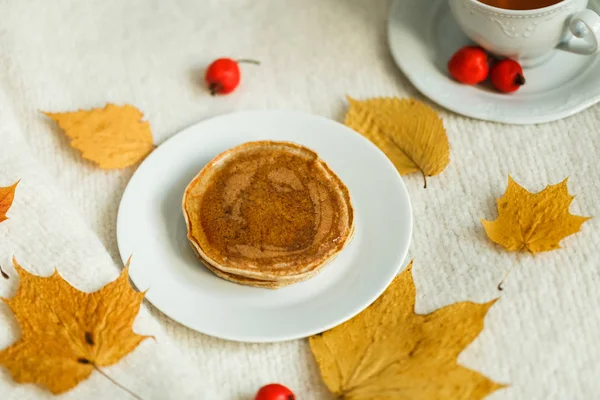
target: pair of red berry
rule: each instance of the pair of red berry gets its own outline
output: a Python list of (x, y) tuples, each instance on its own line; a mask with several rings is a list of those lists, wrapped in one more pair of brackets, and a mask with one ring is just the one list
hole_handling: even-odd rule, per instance
[(459, 82), (472, 85), (478, 84), (484, 81), (489, 77), (493, 86), (501, 92), (507, 93), (511, 93), (516, 91), (525, 84), (525, 79), (521, 65), (517, 62), (510, 59), (506, 59), (495, 62), (490, 69), (489, 57), (485, 50), (479, 47), (473, 46), (467, 46), (456, 52), (449, 62), (448, 67), (450, 74)]

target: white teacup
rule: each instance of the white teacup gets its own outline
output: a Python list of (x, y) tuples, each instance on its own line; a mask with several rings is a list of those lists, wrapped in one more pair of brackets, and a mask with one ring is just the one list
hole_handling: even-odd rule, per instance
[(600, 52), (600, 16), (592, 10), (587, 9), (589, 0), (565, 0), (548, 7), (524, 11), (503, 9), (486, 5), (476, 0), (449, 0), (451, 10), (462, 30), (474, 41), (493, 54), (518, 60), (525, 67), (531, 67), (546, 61), (552, 54), (555, 48), (579, 54), (590, 55)]

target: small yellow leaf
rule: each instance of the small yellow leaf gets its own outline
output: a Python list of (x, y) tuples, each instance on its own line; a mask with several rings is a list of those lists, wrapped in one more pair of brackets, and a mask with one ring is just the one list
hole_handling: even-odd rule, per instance
[(130, 105), (120, 106), (108, 104), (103, 108), (61, 113), (43, 113), (47, 116), (57, 122), (60, 127), (71, 140), (71, 146), (81, 151), (84, 158), (96, 163), (103, 169), (123, 168), (136, 164), (145, 158), (154, 148), (150, 126), (147, 121), (142, 121), (143, 114), (136, 108)]
[(440, 174), (447, 166), (450, 158), (449, 143), (443, 123), (436, 111), (420, 101), (413, 99), (385, 98), (373, 98), (362, 101), (349, 98), (350, 107), (345, 118), (345, 124), (370, 140), (382, 150), (394, 164), (402, 175), (420, 171), (423, 175), (426, 188), (427, 184), (426, 178)]
[(0, 187), (0, 223), (8, 219), (6, 215), (11, 206), (13, 202), (16, 188), (20, 181), (18, 181), (11, 186), (5, 187)]
[(503, 387), (480, 374), (457, 364), (457, 358), (464, 348), (476, 338), (483, 328), (483, 321), (489, 309), (495, 301), (484, 304), (464, 302), (451, 305), (426, 315), (418, 315), (414, 313), (416, 291), (412, 277), (412, 262), (392, 283), (381, 297), (355, 318), (327, 332), (311, 337), (309, 343), (318, 365), (324, 382), (333, 394), (347, 400), (432, 399), (477, 400)]
[(57, 394), (67, 391), (89, 376), (94, 368), (114, 364), (137, 347), (147, 337), (133, 333), (132, 326), (145, 294), (133, 290), (128, 279), (128, 265), (118, 278), (94, 293), (84, 293), (70, 286), (56, 271), (50, 277), (41, 277), (30, 274), (13, 259), (14, 266), (20, 278), (20, 284), (15, 297), (3, 300), (14, 313), (21, 328), (21, 339), (0, 352), (0, 364), (7, 368), (17, 383), (36, 383), (47, 387), (52, 393)]
[(568, 193), (567, 179), (558, 184), (548, 186), (541, 192), (534, 194), (523, 188), (509, 176), (507, 189), (503, 196), (497, 200), (498, 212), (498, 218), (494, 221), (481, 220), (485, 230), (491, 240), (501, 245), (510, 251), (527, 251), (533, 254), (560, 248), (559, 242), (565, 237), (578, 232), (584, 222), (591, 218), (569, 214), (569, 208), (574, 197)]

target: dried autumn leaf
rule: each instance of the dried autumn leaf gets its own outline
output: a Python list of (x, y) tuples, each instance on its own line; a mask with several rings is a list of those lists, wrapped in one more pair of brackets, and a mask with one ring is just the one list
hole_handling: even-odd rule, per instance
[(345, 125), (357, 131), (377, 145), (391, 160), (402, 175), (408, 174), (419, 171), (423, 174), (425, 187), (427, 187), (426, 178), (440, 174), (447, 166), (450, 158), (449, 143), (443, 123), (436, 111), (422, 102), (412, 99), (386, 98), (373, 98), (362, 101), (349, 98), (350, 107), (345, 118)]
[(0, 187), (0, 223), (8, 219), (6, 215), (11, 206), (13, 202), (16, 188), (20, 181), (16, 181), (13, 185), (6, 187)]
[(73, 112), (57, 113), (43, 113), (47, 116), (57, 122), (60, 127), (71, 140), (71, 146), (81, 151), (84, 158), (96, 163), (102, 168), (107, 169), (122, 168), (136, 164), (145, 158), (154, 148), (150, 126), (147, 121), (142, 121), (143, 114), (136, 108), (130, 105), (120, 106), (108, 104), (103, 108), (98, 108)]
[(418, 315), (414, 313), (416, 291), (412, 277), (412, 262), (403, 273), (397, 276), (385, 293), (368, 308), (356, 317), (334, 329), (310, 338), (309, 342), (324, 381), (332, 393), (346, 400), (431, 399), (480, 399), (503, 387), (480, 374), (457, 364), (457, 358), (466, 346), (474, 340), (483, 328), (483, 320), (494, 301), (484, 304), (465, 302), (450, 305), (427, 315)]
[(17, 383), (36, 383), (47, 387), (52, 393), (57, 394), (67, 391), (89, 376), (95, 368), (114, 364), (137, 347), (147, 337), (133, 333), (132, 326), (145, 294), (134, 290), (128, 281), (128, 265), (118, 278), (94, 293), (84, 293), (72, 287), (56, 272), (48, 277), (41, 277), (30, 274), (13, 259), (15, 269), (20, 277), (20, 283), (16, 295), (10, 299), (3, 299), (13, 312), (21, 328), (21, 339), (0, 352), (0, 364), (7, 368)]
[(533, 254), (560, 248), (559, 242), (565, 237), (578, 232), (584, 222), (591, 218), (569, 214), (569, 208), (574, 197), (568, 193), (567, 179), (558, 184), (548, 186), (541, 192), (534, 194), (523, 188), (509, 176), (507, 189), (503, 196), (497, 200), (498, 212), (498, 218), (494, 221), (481, 220), (485, 230), (491, 240), (501, 245), (510, 251), (527, 251)]

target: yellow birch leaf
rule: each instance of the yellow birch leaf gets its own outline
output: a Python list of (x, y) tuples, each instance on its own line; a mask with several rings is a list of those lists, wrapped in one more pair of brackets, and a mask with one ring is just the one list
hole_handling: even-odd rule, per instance
[(0, 352), (0, 364), (7, 368), (17, 383), (35, 383), (45, 386), (54, 394), (62, 393), (74, 387), (89, 376), (95, 368), (114, 364), (137, 347), (147, 337), (133, 333), (132, 326), (145, 294), (133, 290), (128, 279), (128, 265), (118, 278), (94, 293), (84, 293), (72, 287), (56, 272), (48, 277), (41, 277), (30, 274), (13, 259), (14, 266), (20, 278), (20, 282), (16, 295), (10, 299), (3, 299), (15, 315), (21, 329), (21, 336), (19, 340)]
[(503, 387), (477, 372), (457, 364), (457, 357), (481, 332), (486, 314), (495, 301), (484, 304), (465, 302), (453, 304), (426, 315), (418, 315), (414, 313), (416, 291), (412, 277), (412, 262), (403, 273), (398, 275), (382, 296), (358, 316), (331, 330), (311, 337), (309, 343), (318, 365), (324, 382), (333, 394), (347, 400), (407, 400), (411, 399), (428, 400), (437, 399), (478, 400)]
[(569, 214), (569, 208), (574, 197), (569, 194), (567, 186), (567, 179), (558, 184), (548, 186), (541, 192), (534, 194), (525, 189), (517, 183), (509, 176), (507, 189), (503, 196), (497, 200), (498, 218), (494, 221), (481, 220), (485, 230), (490, 239), (510, 251), (527, 251), (533, 254), (560, 248), (559, 242), (565, 237), (578, 232), (584, 222), (591, 218)]
[(124, 168), (135, 164), (143, 160), (154, 148), (150, 126), (147, 121), (142, 121), (143, 114), (136, 108), (130, 105), (119, 106), (108, 103), (104, 108), (98, 108), (73, 112), (57, 113), (43, 113), (54, 120), (71, 140), (71, 146), (81, 152), (83, 157), (97, 164), (100, 168), (107, 169)]
[(423, 174), (425, 187), (427, 187), (427, 177), (438, 175), (446, 168), (450, 159), (449, 143), (443, 123), (436, 111), (424, 103), (414, 99), (384, 98), (373, 98), (360, 101), (348, 97), (350, 107), (346, 115), (344, 124), (360, 133), (380, 148), (388, 157), (402, 175), (408, 174), (419, 171)]
[(8, 219), (6, 214), (12, 205), (14, 198), (16, 188), (20, 181), (18, 181), (11, 186), (5, 187), (0, 187), (0, 223)]

